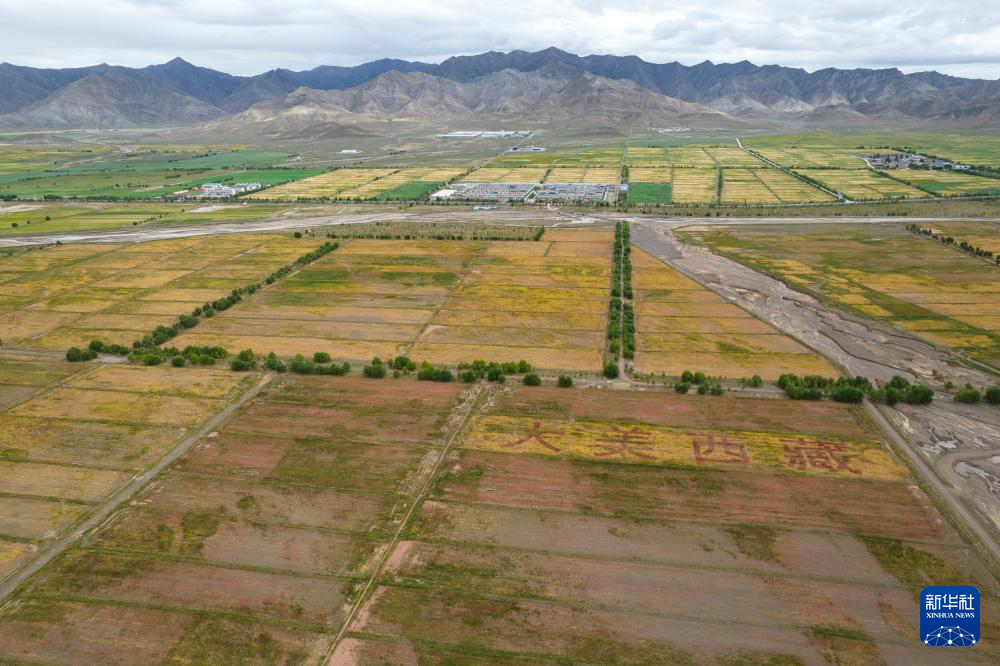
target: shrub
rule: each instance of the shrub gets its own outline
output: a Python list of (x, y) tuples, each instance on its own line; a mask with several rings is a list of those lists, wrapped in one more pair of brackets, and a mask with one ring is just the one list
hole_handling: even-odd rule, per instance
[(181, 355), (175, 355), (171, 360), (171, 365), (174, 367), (183, 367), (185, 364), (185, 358)]
[(681, 378), (680, 378), (682, 383), (686, 383), (690, 384), (694, 382), (694, 374), (689, 370), (682, 371)]
[(604, 366), (603, 373), (605, 377), (610, 379), (614, 379), (618, 377), (620, 372), (619, 367), (614, 361), (607, 361)]
[(180, 323), (183, 328), (192, 328), (197, 325), (199, 320), (196, 316), (186, 315), (181, 315), (179, 319)]
[(707, 380), (706, 375), (702, 372), (699, 371), (694, 373), (693, 380), (692, 380), (694, 384), (702, 385), (706, 384)]
[(96, 353), (100, 353), (105, 351), (105, 344), (98, 340), (91, 340), (88, 346), (90, 350)]
[(383, 378), (386, 376), (387, 372), (386, 366), (376, 357), (371, 364), (363, 367), (363, 376), (370, 378)]
[(247, 371), (251, 370), (251, 366), (249, 362), (240, 358), (234, 358), (230, 364), (231, 370), (239, 372)]
[(573, 386), (573, 380), (571, 376), (564, 374), (558, 376), (557, 385), (562, 388), (568, 388)]
[(986, 402), (993, 405), (997, 405), (1000, 404), (1000, 387), (991, 387), (986, 390), (985, 395)]
[(488, 368), (486, 375), (487, 380), (491, 382), (499, 382), (503, 380), (504, 374), (500, 366), (494, 365)]
[(706, 395), (708, 391), (707, 385), (704, 383), (702, 383), (698, 385), (697, 393), (700, 395)]
[(436, 367), (425, 361), (420, 367), (417, 373), (417, 379), (423, 381), (449, 382), (452, 381), (453, 376), (450, 370)]
[(479, 378), (479, 376), (474, 370), (468, 369), (460, 372), (458, 376), (461, 381), (465, 383), (475, 383)]
[(163, 361), (163, 359), (158, 352), (150, 352), (143, 355), (141, 359), (143, 365), (150, 366), (160, 365)]
[(517, 364), (517, 373), (528, 373), (533, 370), (533, 366), (525, 360), (520, 360)]
[(265, 368), (281, 373), (287, 370), (286, 364), (278, 358), (276, 354), (272, 351), (267, 355), (265, 362)]
[(674, 387), (676, 393), (685, 394), (689, 392), (691, 386), (689, 382), (682, 382), (677, 383)]
[(831, 391), (830, 396), (832, 400), (843, 403), (859, 403), (863, 402), (865, 394), (863, 390), (859, 388), (845, 385), (836, 388)]
[(84, 360), (82, 351), (76, 347), (72, 347), (67, 350), (65, 357), (67, 361), (72, 362), (79, 362)]
[(975, 404), (979, 403), (982, 397), (981, 392), (967, 384), (967, 385), (955, 393), (954, 400), (957, 402), (967, 404)]
[(531, 372), (525, 375), (523, 379), (523, 384), (527, 386), (537, 386), (541, 385), (541, 380), (540, 376), (536, 373)]
[(326, 352), (315, 352), (313, 356), (314, 363), (329, 363), (331, 360), (331, 355)]
[(762, 378), (758, 375), (754, 374), (747, 382), (747, 384), (752, 387), (761, 387), (763, 383)]
[(925, 385), (909, 385), (905, 392), (901, 392), (900, 399), (907, 404), (918, 405), (923, 405), (930, 404), (933, 399), (934, 391)]
[(724, 394), (724, 389), (720, 384), (716, 384), (712, 386), (710, 391), (711, 395), (716, 396), (720, 396)]

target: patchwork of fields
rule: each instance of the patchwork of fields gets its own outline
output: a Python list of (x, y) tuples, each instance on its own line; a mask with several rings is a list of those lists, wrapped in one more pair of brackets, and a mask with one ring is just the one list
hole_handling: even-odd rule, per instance
[(445, 418), (455, 405), (461, 389), (458, 385), (396, 383), (365, 380), (291, 377), (242, 410), (220, 433), (213, 433), (97, 531), (34, 578), (14, 608), (0, 619), (0, 659), (50, 663), (300, 663), (307, 658), (318, 659), (340, 626), (364, 576), (371, 575), (444, 440)]
[(828, 362), (793, 339), (783, 334), (641, 250), (633, 248), (632, 255), (637, 337), (636, 371), (640, 373), (679, 376), (684, 370), (701, 371), (710, 376), (720, 376), (734, 379), (756, 375), (772, 380), (784, 373), (834, 375), (838, 373)]
[(340, 359), (368, 362), (373, 356), (388, 357), (404, 354), (418, 359), (451, 365), (479, 358), (498, 361), (524, 359), (543, 369), (598, 370), (606, 317), (612, 240), (609, 232), (551, 231), (540, 241), (350, 241), (338, 251), (245, 299), (242, 303), (176, 338), (176, 345), (220, 345), (231, 350), (251, 348), (259, 352), (274, 351), (283, 357), (325, 351)]
[(30, 357), (0, 357), (0, 579), (8, 575), (39, 547), (61, 535), (68, 527), (140, 471), (147, 468), (184, 436), (215, 413), (256, 379), (252, 376), (238, 376), (226, 369), (202, 368), (180, 373), (164, 368), (110, 365), (82, 366)]
[(3, 339), (6, 347), (62, 351), (72, 346), (84, 346), (92, 339), (127, 345), (151, 332), (157, 325), (167, 325), (201, 305), (227, 295), (232, 290), (258, 280), (315, 248), (319, 241), (275, 235), (240, 234), (231, 236), (199, 237), (125, 245), (105, 244), (62, 245), (29, 251), (0, 260), (0, 312), (4, 318)]
[(902, 180), (935, 196), (993, 196), (1000, 195), (1000, 179), (985, 178), (965, 173), (944, 171), (901, 170), (890, 172), (895, 178)]
[(690, 232), (695, 238), (736, 259), (773, 274), (792, 285), (807, 289), (861, 314), (913, 332), (932, 343), (965, 352), (978, 359), (997, 365), (1000, 353), (1000, 271), (988, 263), (937, 242), (914, 235), (901, 226), (855, 227), (825, 225), (821, 227), (730, 227)]
[[(708, 664), (926, 663), (917, 636), (915, 594), (925, 582), (988, 582), (989, 576), (965, 555), (955, 535), (942, 528), (928, 500), (908, 484), (905, 471), (854, 408), (823, 402), (790, 411), (769, 400), (595, 391), (550, 389), (503, 389), (474, 420), (389, 560), (379, 585), (354, 620), (332, 663), (575, 663)], [(982, 652), (962, 658), (986, 664), (996, 649), (989, 638)], [(792, 440), (776, 451), (760, 443), (774, 436)], [(661, 442), (658, 432), (682, 432), (670, 443)]]

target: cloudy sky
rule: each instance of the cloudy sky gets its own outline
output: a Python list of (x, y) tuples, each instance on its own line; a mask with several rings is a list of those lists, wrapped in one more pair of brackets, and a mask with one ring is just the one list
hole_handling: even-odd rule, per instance
[(536, 50), (553, 45), (575, 53), (634, 54), (654, 62), (732, 62), (747, 59), (759, 64), (778, 64), (814, 70), (825, 67), (899, 67), (907, 72), (931, 69), (962, 76), (1000, 79), (1000, 2), (989, 0), (719, 0), (711, 2), (648, 0), (506, 0), (501, 3), (443, 0), (378, 1), (364, 0), (111, 0), (0, 0), (0, 61), (43, 67), (81, 66), (103, 62), (139, 67), (180, 56), (194, 63), (238, 74), (255, 74), (277, 67), (308, 69), (321, 64), (353, 65), (384, 56), (436, 62), (452, 55), (516, 49)]

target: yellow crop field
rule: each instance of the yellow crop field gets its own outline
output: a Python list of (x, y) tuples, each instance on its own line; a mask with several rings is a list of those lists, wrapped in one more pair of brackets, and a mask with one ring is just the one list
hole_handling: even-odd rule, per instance
[(404, 169), (339, 193), (336, 198), (349, 199), (367, 199), (404, 184), (415, 181), (420, 181), (442, 183), (450, 181), (463, 173), (461, 169), (415, 168), (413, 169)]
[(545, 182), (561, 183), (617, 184), (621, 178), (617, 168), (605, 167), (555, 167), (550, 172)]
[(891, 198), (927, 198), (929, 194), (913, 187), (885, 177), (870, 169), (858, 170), (836, 169), (815, 169), (805, 172), (808, 176), (822, 183), (834, 192), (840, 192), (850, 199), (859, 200), (869, 200)]
[(672, 171), (670, 167), (633, 167), (629, 169), (629, 180), (633, 182), (664, 183), (671, 183), (672, 177)]
[(669, 163), (665, 149), (661, 147), (643, 146), (629, 146), (625, 158), (625, 164), (631, 166), (637, 166), (642, 165), (647, 166), (668, 165)]
[(718, 172), (715, 168), (674, 168), (673, 173), (672, 198), (675, 203), (712, 203), (716, 200)]
[[(825, 168), (864, 170), (868, 168), (863, 160), (854, 155), (861, 151), (830, 148), (810, 147), (754, 148), (750, 147), (768, 159), (787, 168), (806, 168), (810, 169)], [(895, 152), (887, 150), (879, 152)]]
[(670, 147), (666, 149), (669, 162), (675, 167), (709, 167), (714, 169), (718, 165), (711, 155), (702, 146), (685, 146), (681, 147)]
[(972, 174), (952, 171), (895, 170), (888, 172), (894, 177), (939, 196), (964, 196), (987, 195), (994, 196), (1000, 194), (1000, 180), (977, 176)]
[(340, 169), (308, 178), (267, 189), (247, 196), (252, 199), (287, 200), (333, 198), (345, 191), (368, 183), (396, 172), (396, 169), (379, 168), (363, 169)]
[(187, 314), (195, 307), (226, 295), (233, 289), (259, 280), (319, 245), (319, 239), (299, 239), (271, 234), (241, 234), (224, 237), (203, 237), (138, 243), (127, 246), (112, 246), (104, 252), (94, 252), (91, 244), (84, 253), (74, 246), (58, 246), (32, 251), (33, 261), (19, 263), (24, 270), (0, 282), (0, 314), (6, 319), (2, 338), (8, 347), (62, 351), (72, 346), (85, 346), (93, 338), (109, 343), (129, 344), (159, 326), (172, 324), (180, 314)]
[(833, 196), (788, 174), (773, 168), (756, 170), (756, 175), (781, 202), (788, 203), (819, 202), (835, 200)]
[(736, 146), (722, 146), (720, 147), (705, 147), (704, 150), (719, 166), (732, 167), (763, 168), (768, 167), (762, 160)]
[(756, 174), (757, 169), (726, 168), (722, 170), (723, 176), (722, 203), (733, 204), (776, 203), (780, 201), (777, 197)]
[(734, 378), (759, 374), (762, 378), (775, 379), (783, 373), (837, 375), (837, 371), (826, 361), (798, 342), (766, 324), (641, 250), (633, 247), (632, 254), (637, 338), (636, 369), (642, 373), (678, 375), (685, 370), (700, 371), (710, 375)]
[(623, 463), (659, 464), (692, 467), (705, 467), (738, 471), (773, 471), (829, 477), (895, 480), (906, 478), (906, 471), (881, 443), (815, 437), (789, 433), (675, 427), (619, 422), (607, 422), (499, 416), (480, 416), (462, 443), (463, 448), (515, 454), (529, 454)]
[(545, 176), (547, 169), (542, 167), (507, 168), (503, 167), (485, 167), (472, 172), (463, 178), (463, 182), (521, 182), (540, 183)]
[(523, 358), (539, 368), (567, 370), (596, 370), (601, 367), (607, 308), (613, 236), (607, 231), (555, 230), (538, 242), (516, 243), (493, 242), (469, 271), (418, 338), (409, 353), (411, 357), (441, 363), (455, 363), (479, 358), (498, 361)]

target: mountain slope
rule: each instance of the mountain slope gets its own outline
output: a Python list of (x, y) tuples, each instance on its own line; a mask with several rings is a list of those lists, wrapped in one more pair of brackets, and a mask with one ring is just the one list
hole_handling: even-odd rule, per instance
[[(87, 68), (47, 70), (0, 64), (0, 125), (47, 127), (85, 126), (89, 123), (122, 123), (126, 126), (152, 122), (186, 124), (225, 114), (238, 114), (260, 104), (280, 105), (290, 93), (303, 88), (347, 94), (329, 101), (364, 116), (421, 118), (432, 114), (431, 107), (444, 104), (441, 113), (452, 114), (475, 109), (481, 113), (514, 114), (539, 101), (540, 91), (549, 89), (555, 76), (565, 83), (585, 75), (628, 84), (615, 90), (613, 97), (632, 95), (643, 114), (664, 103), (648, 93), (706, 107), (732, 116), (808, 122), (939, 123), (962, 127), (1000, 126), (1000, 81), (965, 79), (932, 72), (905, 74), (896, 69), (824, 69), (813, 72), (774, 65), (759, 66), (746, 61), (716, 65), (709, 60), (689, 67), (678, 63), (651, 63), (634, 56), (594, 55), (580, 56), (553, 48), (535, 52), (494, 52), (448, 58), (439, 64), (383, 59), (352, 67), (324, 66), (301, 72), (277, 69), (253, 77), (236, 77), (179, 60), (138, 69), (100, 65)], [(617, 111), (607, 116), (624, 117), (636, 114), (619, 98)], [(494, 76), (495, 92), (476, 88), (478, 82)]]
[(152, 124), (197, 123), (223, 114), (222, 110), (208, 103), (178, 92), (154, 76), (144, 75), (133, 70), (112, 67), (100, 73), (93, 73), (60, 88), (44, 99), (30, 105), (18, 113), (0, 116), (0, 125), (11, 127), (73, 128), (82, 127), (110, 128)]

